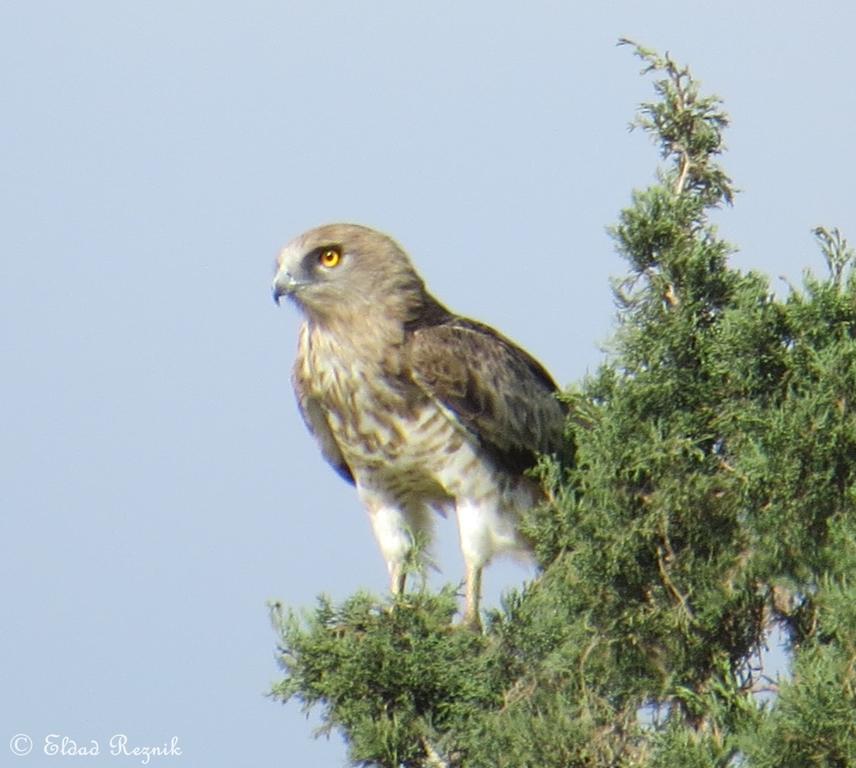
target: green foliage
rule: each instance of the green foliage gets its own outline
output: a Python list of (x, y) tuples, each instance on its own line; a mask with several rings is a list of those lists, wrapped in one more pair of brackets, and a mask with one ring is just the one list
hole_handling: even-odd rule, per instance
[(449, 730), (465, 731), (475, 712), (499, 705), (503, 692), (481, 636), (452, 627), (452, 618), (457, 608), (455, 592), (447, 589), (437, 596), (417, 592), (383, 607), (371, 596), (360, 592), (337, 609), (324, 597), (306, 627), (292, 611), (283, 615), (278, 606), (271, 612), (282, 639), (281, 662), (287, 676), (272, 692), (284, 702), (297, 695), (307, 708), (322, 701), (326, 709), (326, 728), (337, 726), (350, 732), (351, 760), (356, 764), (421, 766), (427, 755)]
[[(344, 734), (353, 764), (387, 766), (856, 766), (856, 281), (853, 252), (837, 230), (814, 230), (830, 271), (826, 280), (807, 275), (804, 286), (778, 301), (762, 276), (728, 268), (729, 245), (720, 240), (708, 217), (711, 209), (733, 202), (734, 190), (718, 161), (728, 120), (717, 99), (703, 95), (688, 70), (637, 46), (646, 73), (655, 73), (656, 101), (641, 105), (635, 125), (652, 134), (664, 163), (655, 185), (636, 194), (611, 233), (629, 271), (615, 286), (619, 323), (607, 363), (566, 395), (575, 414), (569, 426), (576, 462), (569, 470), (543, 458), (538, 470), (550, 498), (524, 521), (543, 570), (535, 581), (508, 595), (502, 609), (491, 613), (482, 636), (453, 624), (455, 594), (417, 592), (391, 603), (361, 593), (338, 607), (323, 599), (315, 612), (300, 620), (293, 612), (277, 618), (283, 679), (272, 695), (321, 709), (324, 727)], [(793, 679), (770, 681), (762, 664), (765, 639), (776, 624), (784, 630), (793, 654)]]

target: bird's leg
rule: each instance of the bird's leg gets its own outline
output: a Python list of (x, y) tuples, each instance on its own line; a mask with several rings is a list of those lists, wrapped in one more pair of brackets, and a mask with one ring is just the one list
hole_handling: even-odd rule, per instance
[(358, 487), (362, 501), (368, 509), (372, 527), (388, 569), (391, 593), (395, 597), (404, 593), (407, 571), (407, 555), (412, 546), (412, 538), (409, 530), (408, 521), (403, 510), (388, 499), (376, 491), (362, 487)]
[(391, 583), (390, 588), (393, 596), (398, 596), (403, 594), (405, 590), (406, 580), (406, 569), (403, 561), (389, 561), (388, 568), (390, 575)]
[(482, 566), (468, 563), (466, 567), (465, 602), (465, 611), (463, 621), (463, 625), (474, 631), (480, 632), (482, 628), (479, 609), (481, 586)]

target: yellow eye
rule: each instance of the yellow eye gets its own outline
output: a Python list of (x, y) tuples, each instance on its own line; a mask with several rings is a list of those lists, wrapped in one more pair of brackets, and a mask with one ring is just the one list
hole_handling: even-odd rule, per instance
[(341, 258), (341, 254), (339, 250), (335, 248), (329, 248), (322, 251), (319, 257), (319, 263), (326, 268), (332, 268), (337, 266), (340, 262)]

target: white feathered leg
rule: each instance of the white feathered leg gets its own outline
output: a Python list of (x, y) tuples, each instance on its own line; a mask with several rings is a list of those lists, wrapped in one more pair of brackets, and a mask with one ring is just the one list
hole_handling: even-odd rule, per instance
[(506, 553), (526, 558), (531, 554), (530, 545), (519, 532), (518, 527), (522, 512), (533, 504), (533, 485), (519, 484), (503, 493), (489, 494), (475, 501), (464, 499), (459, 500), (456, 506), (462, 555), (464, 559), (466, 572), (464, 624), (474, 629), (481, 629), (480, 606), (482, 571), (496, 554)]
[(403, 594), (406, 585), (407, 563), (417, 538), (422, 542), (430, 545), (432, 530), (431, 511), (424, 508), (414, 509), (398, 507), (393, 500), (378, 492), (358, 485), (358, 493), (369, 514), (374, 534), (386, 563), (390, 579), (390, 589), (393, 595)]

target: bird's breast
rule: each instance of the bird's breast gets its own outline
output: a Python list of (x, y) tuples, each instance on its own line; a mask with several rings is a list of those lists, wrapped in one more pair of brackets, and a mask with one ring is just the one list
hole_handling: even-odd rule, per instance
[(298, 358), (301, 379), (310, 389), (309, 396), (320, 405), (332, 437), (359, 486), (372, 489), (402, 504), (423, 503), (440, 510), (447, 509), (450, 501), (464, 499), (480, 508), (506, 511), (515, 519), (520, 509), (531, 504), (535, 496), (532, 481), (517, 474), (510, 476), (496, 465), (478, 441), (456, 416), (409, 378), (405, 367), (392, 355), (360, 355), (339, 347), (328, 338), (303, 346), (305, 353)]
[(333, 434), (349, 466), (358, 472), (361, 467), (381, 468), (391, 466), (400, 468), (410, 465), (435, 474), (469, 437), (407, 374), (394, 352), (370, 357), (350, 354), (327, 339), (314, 339), (304, 358), (305, 379), (311, 382), (313, 395), (321, 405)]

